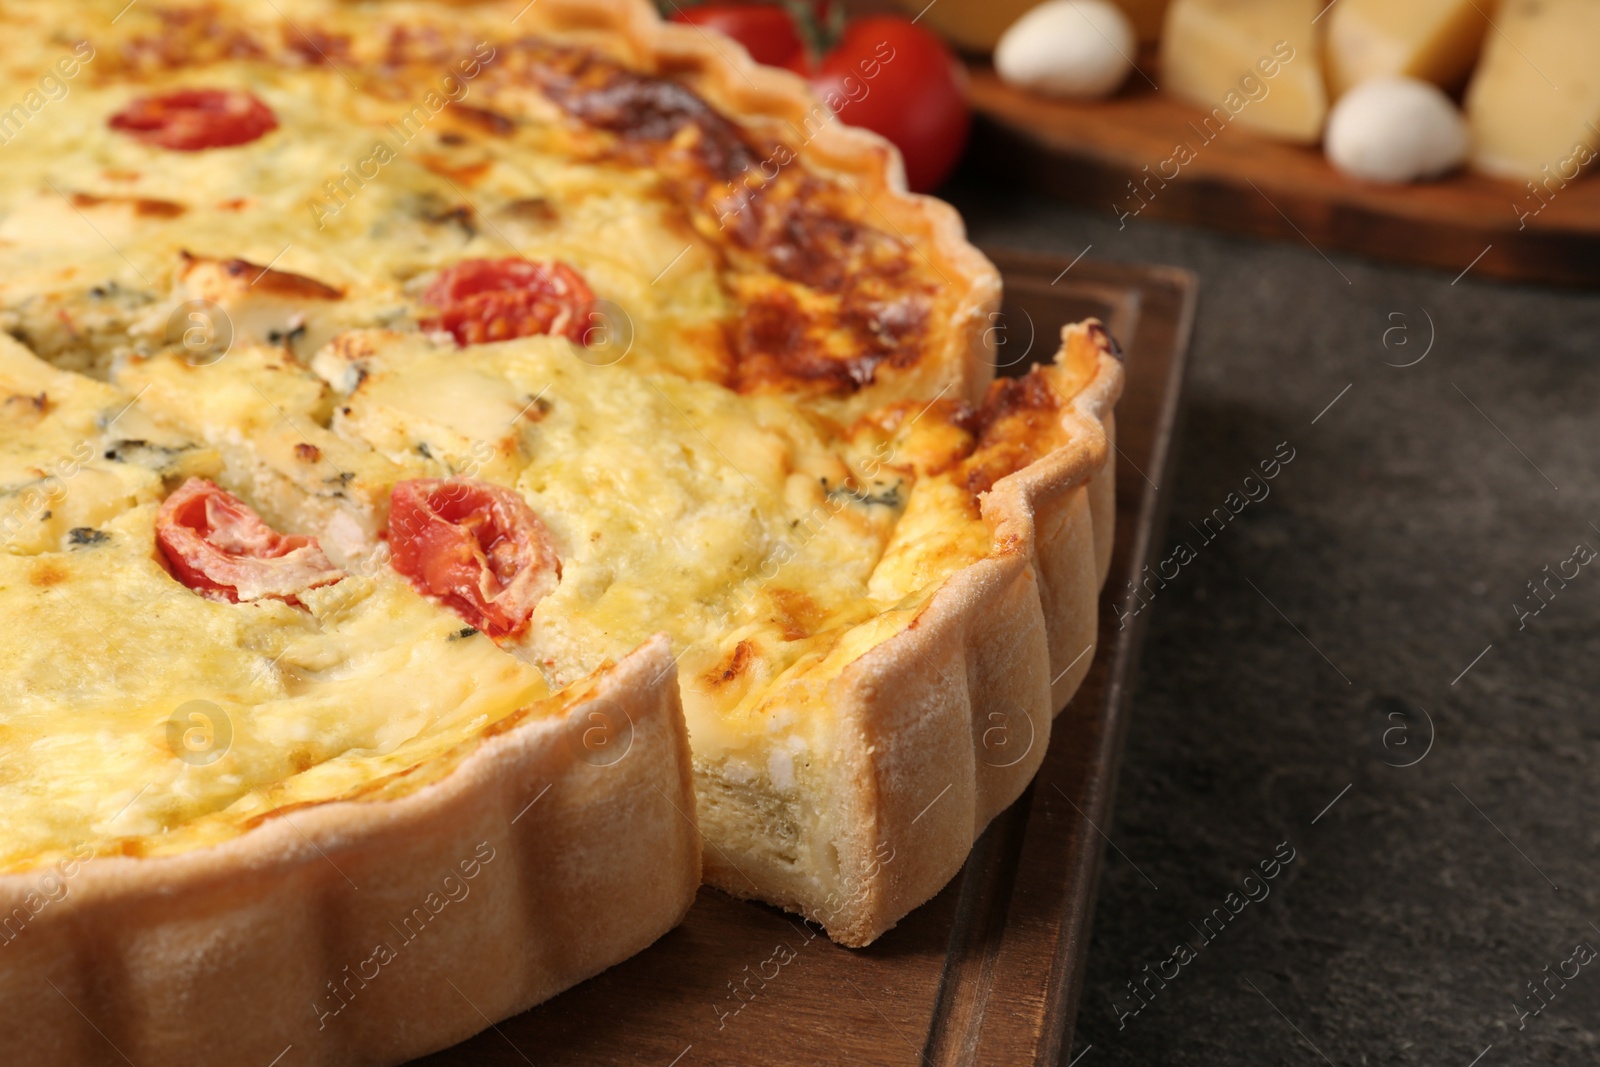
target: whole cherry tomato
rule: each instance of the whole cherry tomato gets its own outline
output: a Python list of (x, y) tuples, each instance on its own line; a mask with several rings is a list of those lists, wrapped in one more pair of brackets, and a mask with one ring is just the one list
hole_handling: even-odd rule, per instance
[(809, 63), (802, 37), (790, 12), (775, 3), (723, 3), (713, 2), (676, 10), (671, 17), (672, 21), (717, 30), (742, 44), (754, 60), (763, 64), (782, 67), (803, 75), (808, 72)]
[(810, 80), (814, 89), (843, 121), (875, 131), (900, 148), (910, 189), (921, 192), (933, 190), (947, 177), (961, 155), (970, 125), (970, 114), (962, 89), (963, 72), (952, 53), (938, 36), (899, 16), (866, 16), (847, 25), (837, 47), (822, 58)]

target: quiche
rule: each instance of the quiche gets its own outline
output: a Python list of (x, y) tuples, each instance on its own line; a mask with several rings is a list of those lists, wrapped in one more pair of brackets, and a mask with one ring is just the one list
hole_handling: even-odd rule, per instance
[(995, 382), (989, 340), (999, 281), (946, 204), (907, 194), (893, 148), (841, 123), (789, 73), (754, 66), (733, 44), (660, 21), (636, 0), (91, 3), (72, 16), (37, 0), (5, 5), (3, 83), (20, 105), (0, 115), (8, 162), (0, 184), (0, 607), (10, 621), (0, 682), (0, 988), (23, 1022), (0, 1035), (7, 1060), (199, 1062), (224, 1043), (242, 1059), (390, 1063), (444, 1046), (635, 953), (681, 919), (701, 881), (808, 916), (844, 945), (867, 945), (950, 880), (987, 822), (1024, 789), (1042, 759), (1052, 720), (1087, 672), (1110, 545), (1119, 353), (1098, 322), (1067, 327), (1054, 362)]
[[(149, 417), (130, 393), (45, 364), (8, 337), (0, 345), (0, 485), (6, 486), (0, 604), (7, 620), (0, 717), (0, 990), (20, 1019), (0, 1037), (5, 1063), (97, 1063), (118, 1048), (145, 1062), (200, 1063), (224, 1045), (267, 1062), (291, 1043), (314, 1048), (313, 1061), (400, 1060), (481, 1029), (479, 1010), (509, 1015), (639, 950), (680, 920), (701, 881), (686, 740), (666, 643), (651, 640), (556, 692), (529, 666), (388, 569), (339, 569), (308, 535), (280, 535), (211, 479), (227, 469), (220, 453)], [(462, 991), (419, 1026), (392, 1031), (417, 998), (451, 992), (447, 979)]]

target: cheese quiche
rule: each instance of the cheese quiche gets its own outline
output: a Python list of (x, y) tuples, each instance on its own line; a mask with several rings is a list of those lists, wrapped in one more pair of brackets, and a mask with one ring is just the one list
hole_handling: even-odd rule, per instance
[(1054, 362), (997, 382), (989, 356), (999, 280), (945, 204), (907, 194), (893, 148), (837, 121), (791, 74), (755, 66), (730, 42), (660, 21), (635, 0), (87, 3), (70, 16), (43, 0), (6, 4), (0, 143), (0, 607), (10, 621), (0, 683), (0, 988), (25, 1022), (0, 1034), (6, 1060), (199, 1062), (224, 1043), (245, 1062), (388, 1063), (444, 1046), (636, 952), (682, 918), (700, 881), (803, 913), (844, 945), (867, 945), (953, 877), (985, 824), (1024, 789), (1042, 759), (1052, 720), (1087, 672), (1109, 553), (1119, 354), (1098, 322), (1068, 327)]
[(665, 642), (647, 642), (562, 689), (388, 569), (335, 566), (312, 535), (283, 535), (211, 479), (227, 472), (221, 454), (149, 416), (131, 393), (43, 363), (8, 337), (0, 342), (0, 485), (5, 486), (0, 608), (7, 620), (0, 711), (0, 987), (20, 1016), (0, 1037), (5, 1063), (96, 1063), (119, 1047), (144, 1062), (199, 1063), (224, 1045), (267, 1062), (291, 1043), (314, 1049), (310, 1062), (401, 1059), (470, 1035), (484, 1024), (468, 1004), (442, 1003), (424, 1026), (393, 1030), (418, 997), (450, 993), (447, 977), (481, 1009), (502, 1016), (524, 1008), (641, 949), (682, 918), (700, 881), (686, 740)]

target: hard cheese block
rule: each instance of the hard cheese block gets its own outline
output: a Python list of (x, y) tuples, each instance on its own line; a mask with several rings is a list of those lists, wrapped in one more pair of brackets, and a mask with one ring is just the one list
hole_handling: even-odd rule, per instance
[(1168, 12), (1162, 43), (1163, 87), (1211, 111), (1213, 124), (1235, 123), (1290, 141), (1309, 143), (1319, 139), (1328, 108), (1316, 40), (1317, 0), (1174, 0)]
[(1449, 90), (1461, 86), (1476, 62), (1496, 6), (1493, 0), (1341, 0), (1327, 15), (1327, 69), (1332, 96), (1337, 97), (1363, 80), (1382, 75), (1406, 75), (1429, 81)]
[(1579, 169), (1593, 157), (1600, 140), (1600, 3), (1595, 0), (1505, 0), (1495, 20), (1498, 32), (1491, 36), (1466, 98), (1474, 167), (1486, 173), (1515, 179), (1557, 177), (1564, 181), (1576, 177)]

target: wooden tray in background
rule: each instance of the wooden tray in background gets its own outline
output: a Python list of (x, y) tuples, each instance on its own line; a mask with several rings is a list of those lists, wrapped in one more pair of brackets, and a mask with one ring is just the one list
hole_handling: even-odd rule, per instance
[[(954, 882), (866, 950), (843, 949), (794, 916), (704, 888), (685, 922), (643, 953), (532, 1010), (418, 1063), (436, 1067), (511, 1065), (835, 1065), (1055, 1064), (1070, 1041), (1104, 843), (1093, 825), (1108, 826), (1122, 748), (1128, 697), (1142, 634), (1141, 618), (1121, 631), (1103, 594), (1099, 641), (1090, 675), (1055, 725), (1045, 762), (1030, 789), (988, 828)], [(1120, 590), (1140, 570), (1164, 520), (1166, 482), (1195, 297), (1195, 279), (1181, 270), (1078, 262), (990, 250), (1006, 279), (1002, 360), (1013, 373), (1054, 354), (1059, 325), (1091, 315), (1102, 317), (1127, 351), (1128, 382), (1117, 412), (1119, 457), (1115, 550), (1107, 591)]]
[[(1388, 260), (1439, 268), (1454, 276), (1472, 265), (1472, 276), (1590, 286), (1600, 285), (1600, 179), (1585, 174), (1556, 192), (1543, 209), (1525, 185), (1461, 172), (1440, 181), (1406, 186), (1385, 186), (1351, 180), (1334, 170), (1318, 149), (1284, 144), (1230, 124), (1208, 142), (1197, 130), (1205, 113), (1167, 93), (1155, 91), (1137, 72), (1115, 99), (1091, 102), (1056, 101), (1030, 95), (1003, 83), (985, 63), (969, 67), (969, 96), (978, 117), (969, 154), (1009, 183), (1019, 181), (1117, 217), (1139, 208), (1124, 224), (1162, 218), (1252, 235), (1308, 242), (1325, 251), (1342, 249)], [(1162, 186), (1162, 167), (1180, 143), (1189, 145), (1196, 157)], [(1141, 57), (1140, 68), (1160, 85), (1160, 71), (1151, 57)], [(1142, 183), (1153, 174), (1141, 208), (1128, 182)], [(1523, 228), (1517, 210), (1532, 212)]]

